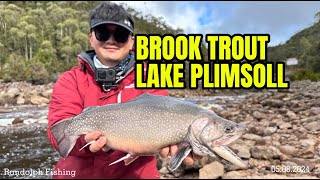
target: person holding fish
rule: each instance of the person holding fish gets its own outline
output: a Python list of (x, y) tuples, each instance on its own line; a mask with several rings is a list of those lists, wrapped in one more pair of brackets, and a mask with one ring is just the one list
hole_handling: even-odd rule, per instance
[[(134, 89), (134, 82), (135, 78), (134, 71), (134, 54), (133, 50), (134, 38), (134, 19), (123, 7), (114, 3), (104, 2), (94, 8), (90, 13), (90, 28), (89, 41), (93, 50), (80, 53), (77, 58), (81, 65), (75, 67), (61, 75), (55, 83), (50, 102), (48, 116), (48, 137), (56, 151), (58, 148), (58, 143), (53, 137), (49, 128), (63, 120), (74, 117), (84, 111), (88, 107), (127, 102), (145, 93), (164, 96), (168, 96), (167, 90), (139, 89)], [(126, 156), (127, 153), (111, 149), (107, 145), (107, 137), (103, 135), (101, 131), (94, 131), (82, 135), (77, 141), (67, 157), (61, 157), (55, 166), (54, 171), (75, 171), (75, 176), (71, 177), (63, 174), (56, 174), (52, 178), (122, 178), (160, 178), (158, 170), (156, 166), (157, 163), (156, 156), (141, 156), (129, 165), (122, 163), (117, 163), (111, 166), (108, 165)], [(162, 149), (159, 153), (163, 157), (173, 156), (178, 151), (178, 145), (170, 145)], [(183, 161), (185, 165), (189, 166), (193, 164), (195, 159), (199, 159), (202, 157), (191, 152)], [(79, 151), (83, 147), (89, 143), (89, 145)], [(88, 116), (87, 121), (91, 121)]]

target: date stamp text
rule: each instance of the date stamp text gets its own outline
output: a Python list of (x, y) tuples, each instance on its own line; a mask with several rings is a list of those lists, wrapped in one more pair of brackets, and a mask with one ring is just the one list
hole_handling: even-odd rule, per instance
[(281, 165), (277, 166), (273, 165), (270, 167), (270, 171), (276, 173), (310, 173), (310, 169), (309, 166), (287, 166)]

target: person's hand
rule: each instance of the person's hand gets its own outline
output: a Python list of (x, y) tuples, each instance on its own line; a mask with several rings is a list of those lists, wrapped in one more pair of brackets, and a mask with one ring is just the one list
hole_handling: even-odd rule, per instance
[[(172, 156), (177, 153), (178, 149), (178, 145), (171, 145), (167, 147), (166, 147), (162, 149), (161, 148), (160, 155), (163, 158), (165, 158), (170, 155), (171, 156)], [(200, 156), (192, 152), (190, 153), (189, 153), (187, 157), (183, 160), (183, 163), (187, 166), (191, 166), (193, 165), (195, 160), (199, 160), (202, 159), (202, 156)]]
[(91, 132), (87, 134), (86, 134), (84, 138), (87, 143), (94, 141), (89, 147), (89, 150), (94, 153), (100, 150), (105, 151), (105, 152), (111, 149), (106, 146), (107, 140), (105, 136), (104, 137), (100, 131), (93, 131), (95, 132)]

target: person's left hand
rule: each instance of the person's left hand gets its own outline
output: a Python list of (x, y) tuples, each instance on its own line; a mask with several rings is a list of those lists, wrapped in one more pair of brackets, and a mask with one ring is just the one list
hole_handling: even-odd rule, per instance
[[(177, 154), (178, 149), (178, 145), (171, 145), (167, 147), (166, 147), (162, 149), (161, 148), (160, 155), (163, 158), (165, 158), (170, 155), (171, 156), (173, 156), (176, 152)], [(193, 165), (195, 160), (199, 160), (202, 159), (202, 156), (200, 156), (192, 152), (183, 160), (183, 163), (187, 166), (191, 166)]]

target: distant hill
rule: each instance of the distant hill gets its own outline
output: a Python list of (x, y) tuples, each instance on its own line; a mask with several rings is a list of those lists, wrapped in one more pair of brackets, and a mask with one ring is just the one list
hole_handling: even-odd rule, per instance
[(320, 79), (320, 22), (319, 22), (309, 27), (304, 29), (293, 36), (285, 43), (280, 45), (268, 48), (268, 59), (272, 61), (278, 61), (285, 62), (289, 58), (296, 57), (299, 61), (298, 65), (293, 67), (289, 67), (294, 72), (291, 72), (295, 75), (294, 79), (314, 79), (312, 80)]

